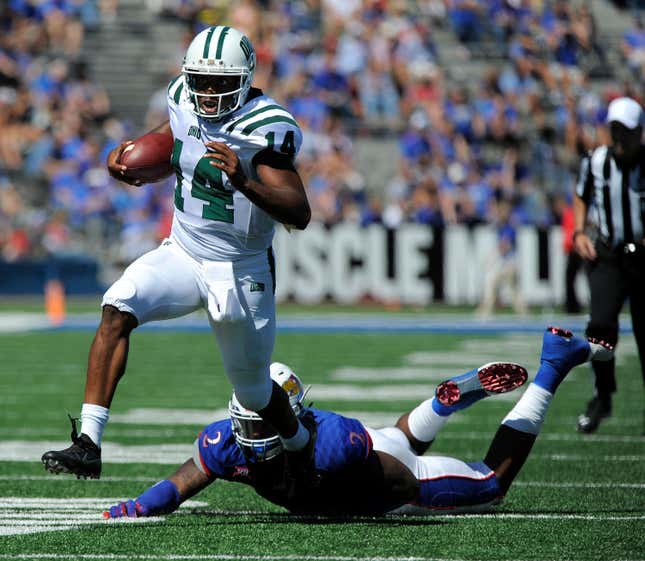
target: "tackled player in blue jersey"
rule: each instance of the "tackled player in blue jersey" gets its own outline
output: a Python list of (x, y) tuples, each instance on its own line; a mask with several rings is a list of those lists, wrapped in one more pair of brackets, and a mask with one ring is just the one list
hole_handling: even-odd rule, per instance
[(205, 427), (194, 443), (194, 455), (168, 479), (157, 483), (136, 499), (114, 505), (103, 514), (107, 518), (150, 516), (172, 512), (184, 501), (219, 478), (252, 486), (259, 495), (293, 513), (322, 515), (383, 514), (387, 513), (422, 514), (439, 511), (480, 510), (499, 502), (504, 496), (530, 453), (556, 389), (572, 368), (588, 360), (609, 360), (613, 355), (613, 348), (605, 342), (574, 337), (570, 331), (549, 327), (544, 335), (539, 368), (534, 380), (502, 422), (483, 461), (468, 463), (449, 457), (423, 456), (450, 415), (489, 395), (510, 391), (524, 384), (528, 373), (522, 366), (508, 362), (493, 362), (439, 384), (434, 396), (400, 418), (395, 426), (376, 430), (364, 426), (360, 421), (327, 411), (304, 407), (305, 390), (297, 376), (285, 364), (271, 364), (271, 378), (288, 393), (291, 406), (298, 417), (308, 416), (316, 428), (315, 460), (317, 483), (295, 495), (287, 493), (283, 484), (284, 450), (278, 435), (256, 413), (242, 408), (234, 393), (229, 404), (230, 419), (217, 421)]

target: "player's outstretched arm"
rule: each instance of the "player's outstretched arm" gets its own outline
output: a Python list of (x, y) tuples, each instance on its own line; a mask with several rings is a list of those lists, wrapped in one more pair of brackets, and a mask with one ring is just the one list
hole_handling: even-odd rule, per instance
[(154, 516), (174, 512), (182, 502), (193, 496), (214, 481), (199, 470), (192, 458), (187, 461), (168, 479), (159, 482), (146, 490), (136, 499), (122, 502), (109, 508), (103, 515), (105, 519), (128, 517), (132, 518)]

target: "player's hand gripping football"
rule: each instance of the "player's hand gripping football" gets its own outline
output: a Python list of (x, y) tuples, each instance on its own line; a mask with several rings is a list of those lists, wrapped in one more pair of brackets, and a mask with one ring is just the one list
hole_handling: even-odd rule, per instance
[(247, 177), (242, 169), (239, 158), (234, 150), (224, 142), (209, 141), (204, 144), (209, 151), (203, 156), (211, 159), (209, 164), (220, 169), (227, 175), (231, 184), (237, 189), (242, 190), (245, 186), (247, 181)]
[(107, 158), (107, 165), (109, 173), (113, 178), (131, 185), (138, 186), (143, 185), (141, 180), (131, 178), (126, 175), (127, 167), (119, 162), (123, 152), (127, 146), (133, 143), (130, 139), (120, 144), (110, 152)]

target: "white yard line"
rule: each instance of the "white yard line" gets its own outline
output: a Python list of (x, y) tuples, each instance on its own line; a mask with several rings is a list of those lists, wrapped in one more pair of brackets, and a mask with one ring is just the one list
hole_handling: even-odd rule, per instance
[[(102, 559), (146, 561), (150, 560), (177, 561), (464, 561), (457, 558), (446, 558), (411, 556), (344, 556), (298, 555), (294, 554), (284, 555), (264, 555), (260, 554), (248, 555), (214, 554), (197, 555), (169, 554), (152, 554), (148, 555), (132, 554), (57, 554), (37, 553), (33, 554), (26, 553), (22, 554), (0, 554), (0, 559), (20, 559), (31, 560), (46, 559), (69, 560), (98, 560)], [(618, 561), (645, 561), (639, 558), (634, 558), (629, 560), (615, 560)]]
[[(612, 521), (622, 521), (645, 520), (645, 514), (623, 515), (582, 514), (542, 513), (506, 513), (502, 512), (476, 513), (448, 513), (444, 511), (435, 511), (423, 509), (418, 510), (424, 514), (404, 515), (393, 514), (384, 516), (383, 520), (407, 518), (411, 516), (415, 518), (439, 518), (458, 518), (463, 520), (472, 519), (515, 519), (536, 520), (540, 519), (567, 520)], [(267, 512), (251, 510), (230, 510), (211, 509), (199, 511), (202, 514), (219, 516), (252, 515), (267, 515)], [(303, 516), (293, 515), (294, 521), (300, 518), (311, 519), (313, 516)], [(316, 518), (325, 519), (324, 515)]]
[(606, 462), (641, 462), (645, 460), (645, 455), (622, 455), (576, 454), (532, 454), (529, 458), (538, 459), (544, 459), (554, 461), (585, 462), (597, 462), (601, 461)]
[[(180, 438), (186, 442), (197, 436), (199, 430), (163, 428), (137, 429), (130, 426), (122, 427), (118, 423), (129, 423), (130, 421), (120, 420), (109, 428), (109, 440), (116, 441), (120, 437), (161, 438)], [(622, 435), (602, 434), (582, 435), (573, 430), (565, 432), (544, 432), (539, 435), (539, 439), (543, 441), (564, 442), (590, 442), (614, 444), (619, 443), (640, 443), (645, 444), (645, 436), (637, 435)], [(366, 425), (373, 428), (380, 428), (386, 426), (392, 426), (400, 416), (399, 412), (376, 411), (357, 411), (338, 411), (338, 413), (347, 417), (359, 419)], [(488, 432), (478, 431), (456, 431), (445, 428), (440, 434), (438, 438), (448, 438), (452, 440), (484, 440), (493, 436), (493, 431)], [(54, 431), (44, 434), (44, 430), (34, 427), (24, 427), (19, 430), (11, 428), (0, 428), (0, 435), (4, 436), (25, 438), (49, 436), (49, 434), (60, 437), (60, 431)], [(142, 424), (163, 425), (165, 421), (163, 415), (165, 411), (172, 418), (174, 410), (136, 410)], [(632, 427), (639, 425), (639, 420), (625, 419), (620, 422), (614, 419), (606, 422), (615, 427)], [(449, 427), (458, 424), (475, 424), (472, 419), (468, 419), (463, 416), (452, 416)], [(202, 426), (219, 417), (209, 417), (210, 421), (204, 416)], [(125, 413), (121, 419), (129, 418), (130, 413)], [(200, 425), (192, 422), (188, 425)], [(114, 422), (111, 416), (110, 423)]]
[[(566, 489), (567, 488), (596, 488), (609, 489), (616, 488), (639, 489), (645, 488), (645, 483), (628, 483), (606, 482), (556, 482), (534, 481), (514, 481), (513, 486), (556, 488)], [(162, 477), (116, 476), (104, 476), (99, 480), (89, 479), (84, 482), (86, 484), (94, 484), (118, 482), (135, 482), (150, 483), (158, 480)], [(53, 475), (5, 475), (0, 477), (0, 481), (46, 481), (59, 482), (62, 477)], [(73, 480), (69, 477), (69, 481)]]
[[(100, 480), (92, 479), (86, 479), (87, 483), (120, 482), (155, 482), (163, 477), (124, 476), (102, 476)], [(60, 481), (61, 477), (57, 475), (0, 475), (0, 481)]]
[[(103, 510), (123, 499), (112, 497), (99, 498), (95, 497), (76, 498), (0, 497), (0, 536), (20, 535), (56, 531), (64, 531), (86, 526), (131, 523), (143, 524), (163, 521), (164, 517), (106, 520), (102, 518)], [(623, 516), (619, 515), (587, 514), (542, 514), (487, 513), (462, 515), (463, 519), (476, 518), (519, 519), (534, 520), (574, 520), (627, 522), (635, 520), (645, 520), (645, 514)], [(204, 510), (208, 503), (190, 500), (183, 504), (177, 514), (192, 515), (191, 508), (199, 508), (201, 513), (221, 516), (266, 515), (265, 511), (245, 510), (235, 511), (214, 509)], [(423, 511), (422, 515), (435, 516), (445, 516), (446, 512)], [(132, 556), (131, 559), (147, 559), (147, 556)], [(93, 559), (94, 557), (79, 556), (78, 559)], [(161, 556), (160, 559), (173, 559), (173, 556)], [(193, 557), (189, 556), (185, 559), (202, 559), (198, 556)], [(59, 559), (67, 559), (72, 557), (63, 555)], [(293, 516), (295, 521), (302, 517)], [(367, 557), (358, 559), (377, 559)], [(23, 557), (36, 559), (39, 557)], [(237, 559), (237, 555), (230, 558)]]
[[(79, 510), (87, 510), (106, 507), (118, 502), (124, 500), (124, 497), (95, 497), (73, 498), (61, 498), (27, 497), (0, 497), (0, 508), (11, 509), (39, 509), (64, 510), (70, 509)], [(181, 508), (202, 507), (209, 505), (206, 502), (189, 500), (183, 503)]]
[(531, 487), (554, 488), (562, 489), (573, 488), (587, 488), (610, 489), (615, 488), (638, 489), (645, 489), (645, 483), (627, 483), (605, 482), (553, 482), (531, 481), (514, 481), (512, 485), (514, 487)]
[(101, 559), (122, 560), (135, 560), (139, 561), (156, 560), (179, 561), (460, 561), (458, 560), (447, 560), (430, 557), (370, 557), (348, 556), (317, 556), (295, 555), (234, 555), (226, 554), (194, 555), (168, 554), (155, 555), (107, 554), (24, 554), (8, 555), (0, 554), (0, 559), (26, 559), (95, 560)]
[[(163, 521), (164, 517), (134, 518), (125, 518), (105, 520), (102, 515), (104, 510), (124, 499), (112, 497), (66, 498), (67, 499), (37, 497), (33, 498), (13, 497), (0, 497), (0, 536), (20, 535), (47, 532), (71, 530), (82, 526), (112, 524), (143, 524)], [(209, 505), (203, 501), (188, 501), (177, 511), (181, 513), (184, 508), (201, 508)]]
[[(103, 447), (103, 463), (108, 464), (146, 464), (175, 465), (183, 463), (186, 459), (192, 456), (193, 450), (192, 443), (180, 444), (163, 444), (123, 445), (112, 442), (106, 442)], [(65, 448), (69, 443), (65, 441), (44, 441), (10, 440), (0, 442), (0, 462), (7, 461), (37, 462), (43, 453), (48, 450)], [(552, 461), (563, 461), (574, 462), (585, 461), (633, 462), (645, 460), (645, 454), (600, 454), (591, 452), (587, 454), (533, 454), (530, 458)], [(563, 435), (563, 441), (569, 441), (569, 436)], [(643, 439), (637, 436), (635, 442), (639, 442)], [(479, 440), (484, 438), (483, 433), (481, 437), (472, 439)], [(456, 434), (454, 438), (460, 438), (462, 434)]]

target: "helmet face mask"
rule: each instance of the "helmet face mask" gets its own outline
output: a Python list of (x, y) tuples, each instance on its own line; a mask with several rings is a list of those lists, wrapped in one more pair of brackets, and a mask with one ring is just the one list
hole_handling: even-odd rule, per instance
[(237, 400), (234, 393), (228, 406), (234, 436), (246, 459), (252, 462), (258, 462), (270, 460), (280, 454), (283, 449), (282, 443), (276, 431), (254, 412), (244, 409)]
[[(234, 392), (229, 403), (229, 414), (231, 418), (232, 429), (236, 441), (246, 459), (252, 462), (260, 462), (269, 460), (279, 455), (283, 452), (282, 442), (274, 428), (267, 423), (255, 412), (245, 409), (239, 402)], [(282, 387), (289, 396), (290, 405), (297, 417), (305, 411), (302, 404), (306, 391), (296, 374), (286, 365), (279, 363), (273, 363), (270, 368), (272, 380)]]
[(193, 113), (202, 118), (217, 120), (236, 110), (244, 104), (252, 83), (256, 59), (255, 53), (249, 39), (234, 28), (219, 26), (206, 29), (199, 33), (190, 44), (185, 55), (182, 71), (189, 96), (193, 106)]
[(246, 91), (244, 87), (244, 75), (224, 73), (218, 74), (185, 70), (184, 74), (188, 90), (193, 106), (193, 112), (202, 118), (211, 119), (218, 119), (238, 109), (243, 103), (242, 94)]

